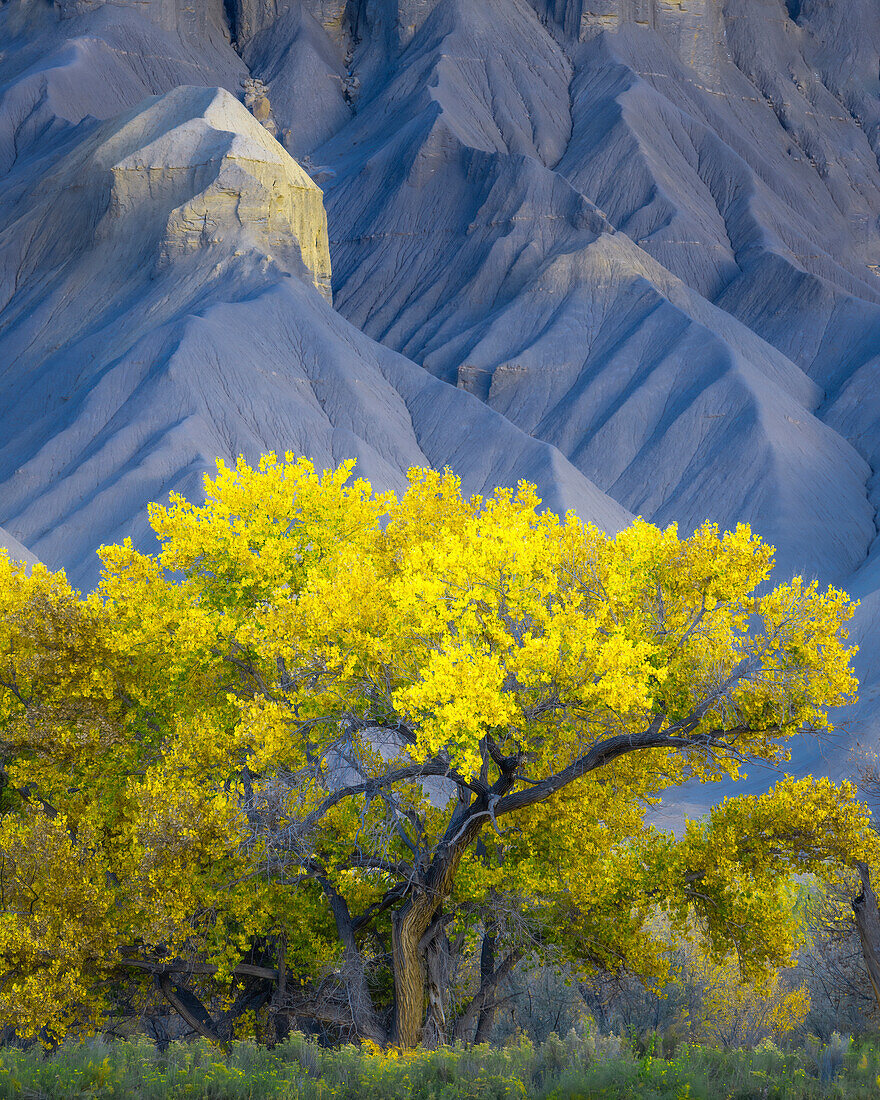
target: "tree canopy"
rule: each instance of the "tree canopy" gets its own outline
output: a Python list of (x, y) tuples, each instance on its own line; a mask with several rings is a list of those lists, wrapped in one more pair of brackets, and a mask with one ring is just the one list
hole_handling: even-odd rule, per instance
[(542, 512), (532, 485), (467, 499), (452, 473), (415, 470), (401, 499), (352, 478), (353, 462), (320, 474), (305, 460), (268, 455), (256, 467), (219, 465), (200, 506), (176, 496), (150, 513), (161, 550), (147, 556), (126, 543), (101, 550), (105, 570), (97, 591), (81, 597), (61, 574), (0, 560), (0, 1022), (49, 1035), (99, 1023), (110, 1004), (158, 989), (194, 1030), (223, 1041), (244, 1012), (269, 1006), (279, 1028), (309, 1018), (342, 1034), (403, 1044), (484, 1034), (498, 984), (525, 956), (662, 977), (667, 939), (700, 924), (718, 961), (735, 952), (746, 975), (788, 960), (795, 942), (788, 885), (792, 873), (831, 875), (875, 856), (876, 837), (851, 785), (785, 777), (767, 795), (727, 799), (676, 838), (645, 821), (664, 791), (690, 780), (736, 778), (748, 761), (785, 762), (788, 737), (830, 730), (828, 711), (856, 697), (845, 626), (854, 608), (844, 593), (796, 578), (767, 590), (774, 551), (744, 526), (725, 534), (709, 523), (687, 538), (640, 521), (613, 537), (577, 519)]

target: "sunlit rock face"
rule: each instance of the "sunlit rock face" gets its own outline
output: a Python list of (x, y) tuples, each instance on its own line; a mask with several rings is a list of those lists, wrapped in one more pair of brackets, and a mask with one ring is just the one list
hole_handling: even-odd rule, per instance
[(531, 0), (535, 8), (544, 23), (560, 29), (565, 36), (583, 42), (603, 31), (615, 31), (627, 24), (655, 31), (674, 51), (681, 60), (706, 80), (718, 80), (718, 61), (725, 56), (725, 30), (721, 4), (716, 0)]
[[(316, 288), (330, 300), (330, 261), (322, 191), (227, 91), (178, 88), (101, 137), (84, 172), (108, 170), (112, 175), (107, 209), (96, 224), (96, 240), (115, 238), (122, 223), (128, 247), (131, 234), (150, 233), (158, 226), (158, 237), (152, 245), (162, 264), (177, 256), (201, 251), (240, 234), (268, 257), (277, 257), (294, 270), (303, 265)], [(79, 190), (88, 189), (90, 180), (80, 177), (74, 185)]]
[(232, 0), (232, 10), (237, 38), (243, 43), (289, 13), (305, 13), (315, 20), (335, 43), (342, 46), (368, 37), (385, 41), (390, 45), (404, 47), (410, 42), (439, 0), (299, 0)]

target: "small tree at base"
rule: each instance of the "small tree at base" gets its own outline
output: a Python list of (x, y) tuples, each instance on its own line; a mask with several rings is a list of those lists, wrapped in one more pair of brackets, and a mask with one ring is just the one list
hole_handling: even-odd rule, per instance
[[(708, 523), (686, 539), (639, 521), (613, 538), (577, 519), (544, 513), (531, 485), (466, 499), (452, 473), (415, 470), (401, 500), (350, 479), (352, 464), (318, 475), (307, 461), (269, 455), (253, 470), (243, 460), (207, 479), (202, 507), (178, 498), (150, 513), (162, 550), (155, 558), (124, 544), (102, 550), (105, 572), (98, 592), (82, 599), (60, 575), (0, 561), (0, 696), (5, 782), (0, 828), (0, 1017), (30, 1031), (96, 1025), (122, 985), (152, 980), (192, 1029), (223, 1042), (242, 1013), (269, 1005), (277, 1021), (310, 1018), (340, 1034), (409, 1046), (479, 1031), (499, 983), (524, 954), (662, 977), (667, 945), (657, 927), (679, 935), (698, 919), (720, 961), (734, 950), (747, 976), (789, 960), (796, 937), (785, 880), (792, 872), (835, 874), (852, 860), (873, 861), (876, 839), (850, 785), (786, 778), (765, 796), (728, 800), (677, 839), (646, 826), (645, 814), (666, 788), (737, 775), (748, 760), (783, 762), (788, 736), (830, 729), (826, 711), (855, 697), (845, 626), (853, 610), (845, 594), (795, 579), (757, 596), (772, 567), (772, 551), (744, 526), (724, 535)], [(239, 993), (219, 1015), (213, 993), (231, 981)]]

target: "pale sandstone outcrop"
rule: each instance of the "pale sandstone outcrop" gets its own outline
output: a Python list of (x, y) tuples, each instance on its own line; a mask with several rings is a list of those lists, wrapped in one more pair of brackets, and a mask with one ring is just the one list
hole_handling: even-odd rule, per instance
[(289, 264), (300, 258), (316, 286), (329, 301), (331, 276), (326, 217), (321, 190), (259, 122), (231, 94), (222, 89), (195, 89), (179, 88), (139, 111), (100, 140), (93, 154), (94, 162), (113, 173), (106, 219), (126, 218), (130, 222), (165, 219), (160, 249), (163, 258), (223, 241), (225, 236), (241, 232), (268, 256), (284, 257)]
[(708, 80), (717, 77), (718, 60), (725, 55), (723, 8), (719, 0), (530, 0), (542, 19), (559, 27), (565, 35), (583, 42), (605, 30), (614, 31), (626, 24), (648, 28), (657, 32), (669, 43), (683, 61)]

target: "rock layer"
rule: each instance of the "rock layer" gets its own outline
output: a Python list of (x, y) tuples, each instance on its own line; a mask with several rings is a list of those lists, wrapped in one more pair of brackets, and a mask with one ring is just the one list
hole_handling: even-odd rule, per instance
[[(655, 32), (629, 27), (573, 47), (573, 64), (523, 1), (488, 0), (477, 9), (461, 0), (442, 0), (380, 94), (318, 154), (337, 171), (328, 188), (338, 308), (363, 330), (421, 363), (440, 377), (477, 394), (525, 430), (558, 446), (585, 474), (632, 511), (692, 528), (708, 516), (726, 527), (746, 518), (778, 547), (782, 568), (839, 577), (860, 565), (875, 534), (865, 486), (871, 470), (855, 449), (815, 417), (824, 395), (793, 361), (708, 299), (737, 283), (757, 214), (742, 203), (761, 187), (759, 177), (702, 123), (699, 167), (709, 182), (694, 198), (701, 177), (670, 137), (674, 124), (680, 142), (688, 119), (697, 133), (695, 115), (660, 99), (622, 54), (647, 50), (650, 41), (672, 77), (683, 69)], [(786, 221), (781, 204), (764, 184), (764, 224)], [(825, 270), (842, 284), (855, 279), (827, 256)], [(710, 93), (684, 89), (675, 95), (697, 97), (706, 112)], [(508, 36), (498, 59), (496, 27)], [(762, 243), (756, 250), (767, 263), (772, 250)]]
[(360, 473), (383, 487), (403, 488), (408, 467), (455, 465), (469, 491), (486, 491), (524, 476), (537, 482), (549, 508), (575, 510), (613, 531), (628, 522), (628, 513), (587, 481), (552, 448), (523, 434), (497, 413), (364, 336), (331, 310), (326, 300), (327, 242), (320, 191), (242, 105), (221, 89), (179, 88), (103, 124), (85, 123), (58, 148), (18, 164), (4, 182), (8, 199), (0, 223), (0, 361), (8, 365), (0, 377), (0, 494), (4, 523), (51, 567), (66, 566), (77, 583), (92, 583), (97, 575), (96, 545), (129, 536), (149, 546), (145, 504), (176, 489), (198, 497), (202, 472), (218, 457), (257, 456), (270, 450), (306, 453), (324, 467), (355, 456)]

